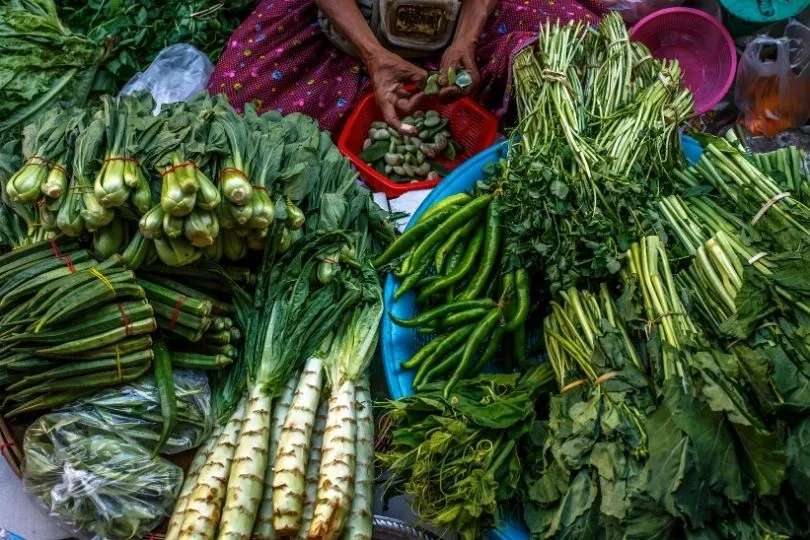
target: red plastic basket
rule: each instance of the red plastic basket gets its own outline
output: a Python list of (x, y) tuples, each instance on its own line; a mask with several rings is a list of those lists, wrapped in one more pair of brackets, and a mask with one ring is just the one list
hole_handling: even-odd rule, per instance
[[(383, 118), (373, 94), (367, 94), (360, 101), (348, 119), (338, 141), (339, 150), (354, 164), (363, 180), (376, 192), (383, 192), (387, 196), (393, 198), (410, 191), (433, 188), (441, 180), (417, 181), (402, 183), (391, 180), (363, 161), (359, 156), (371, 124)], [(463, 98), (449, 104), (442, 104), (436, 99), (427, 100), (420, 108), (437, 110), (441, 116), (448, 118), (451, 135), (463, 148), (455, 160), (451, 161), (440, 158), (436, 160), (446, 169), (451, 170), (467, 159), (491, 146), (494, 142), (497, 135), (498, 119), (469, 98)]]

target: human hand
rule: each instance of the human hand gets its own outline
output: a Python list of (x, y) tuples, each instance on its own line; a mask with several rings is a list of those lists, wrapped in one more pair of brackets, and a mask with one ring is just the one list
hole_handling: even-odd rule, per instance
[[(455, 40), (444, 52), (441, 61), (440, 67), (441, 73), (439, 82), (442, 88), (439, 94), (440, 101), (445, 102), (452, 101), (461, 97), (469, 95), (477, 86), (480, 81), (480, 76), (475, 59), (475, 42)], [(447, 72), (451, 68), (457, 69), (462, 68), (468, 72), (472, 79), (472, 83), (464, 88), (460, 88), (454, 84), (448, 84)]]
[(377, 102), (381, 110), (386, 123), (404, 135), (417, 135), (416, 127), (402, 123), (400, 117), (408, 115), (416, 109), (421, 101), (425, 97), (423, 92), (411, 90), (413, 86), (422, 87), (427, 76), (427, 72), (395, 54), (383, 50), (371, 57), (366, 64), (371, 76)]

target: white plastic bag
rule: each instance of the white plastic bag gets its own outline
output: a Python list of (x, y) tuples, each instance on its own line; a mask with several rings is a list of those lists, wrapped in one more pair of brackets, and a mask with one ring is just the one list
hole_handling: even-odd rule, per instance
[(156, 103), (155, 115), (159, 112), (163, 104), (186, 101), (199, 92), (205, 89), (214, 67), (206, 55), (191, 45), (185, 44), (176, 44), (165, 48), (158, 55), (145, 72), (136, 74), (121, 90), (121, 94), (127, 94), (139, 91), (147, 91), (151, 93)]
[(810, 117), (810, 101), (807, 97), (810, 86), (810, 28), (792, 20), (785, 29), (784, 37), (776, 38), (762, 35), (756, 38), (746, 48), (739, 63), (734, 96), (736, 105), (744, 117), (744, 123), (753, 134), (772, 136), (781, 131), (803, 125)]
[(678, 7), (684, 4), (685, 0), (605, 0), (604, 5), (612, 11), (619, 12), (626, 23), (630, 24), (634, 24), (644, 17), (656, 11), (667, 8)]

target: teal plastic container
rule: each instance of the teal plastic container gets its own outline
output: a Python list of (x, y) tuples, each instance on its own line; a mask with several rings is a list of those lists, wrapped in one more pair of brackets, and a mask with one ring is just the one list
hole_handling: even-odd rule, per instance
[[(412, 293), (405, 294), (398, 300), (394, 301), (394, 294), (399, 284), (399, 280), (389, 273), (385, 282), (383, 294), (385, 310), (381, 324), (381, 351), (384, 371), (389, 392), (393, 400), (414, 394), (412, 385), (416, 370), (405, 370), (401, 368), (401, 363), (411, 358), (429, 338), (413, 329), (394, 325), (388, 313), (401, 318), (411, 318), (417, 315), (416, 295)], [(477, 181), (484, 179), (486, 167), (506, 156), (508, 142), (495, 145), (466, 161), (443, 180), (428, 196), (414, 213), (406, 230), (429, 208), (436, 203), (451, 195), (471, 190)], [(501, 528), (487, 532), (488, 537), (495, 540), (530, 540), (529, 532), (520, 519), (505, 517)], [(681, 140), (683, 153), (688, 163), (693, 164), (698, 161), (703, 151), (699, 143), (692, 137), (682, 136)]]
[(810, 0), (718, 0), (723, 12), (723, 22), (733, 37), (738, 37), (751, 34), (767, 25), (794, 17), (810, 5)]

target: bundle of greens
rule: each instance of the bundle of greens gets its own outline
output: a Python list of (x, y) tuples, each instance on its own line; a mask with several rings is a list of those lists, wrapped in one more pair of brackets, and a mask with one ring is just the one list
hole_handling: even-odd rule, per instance
[(511, 145), (508, 156), (496, 172), (503, 194), (498, 200), (506, 231), (505, 256), (509, 267), (544, 273), (554, 295), (573, 286), (596, 284), (620, 271), (622, 256), (633, 239), (659, 230), (658, 217), (650, 210), (663, 189), (669, 189), (671, 169), (681, 164), (677, 127), (691, 113), (692, 99), (688, 90), (680, 90), (681, 74), (677, 64), (653, 59), (643, 45), (630, 41), (621, 17), (615, 14), (605, 17), (597, 29), (571, 23), (563, 26), (548, 23), (542, 27), (536, 46), (525, 48), (514, 60), (516, 96), (520, 121), (517, 131), (521, 140)]
[(440, 527), (456, 531), (466, 540), (482, 538), (484, 529), (498, 526), (502, 507), (515, 500), (519, 480), (526, 470), (517, 452), (519, 440), (534, 429), (535, 399), (553, 386), (553, 373), (549, 364), (543, 364), (524, 375), (486, 375), (462, 381), (453, 390), (449, 398), (444, 396), (441, 385), (431, 385), (417, 395), (383, 403), (384, 425), (390, 425), (390, 431), (382, 435), (390, 438), (388, 449), (376, 454), (376, 459), (390, 474), (386, 482), (386, 495), (403, 493), (412, 497), (411, 506), (417, 516)]
[(615, 531), (633, 512), (631, 498), (645, 487), (643, 476), (638, 474), (647, 458), (649, 444), (645, 424), (647, 414), (654, 410), (655, 402), (644, 364), (607, 289), (604, 285), (598, 295), (572, 289), (563, 293), (564, 305), (552, 303), (552, 313), (544, 321), (544, 335), (549, 362), (554, 369), (559, 394), (551, 398), (549, 420), (537, 428), (533, 438), (536, 452), (526, 464), (524, 518), (533, 535), (540, 537), (595, 536), (599, 530)]
[(134, 380), (147, 372), (153, 358), (151, 334), (157, 327), (152, 307), (146, 302), (144, 290), (138, 285), (132, 272), (124, 268), (118, 255), (99, 263), (73, 241), (60, 237), (55, 240), (30, 245), (0, 257), (0, 344), (0, 381), (5, 407), (14, 406), (5, 416), (12, 417), (28, 412), (49, 409), (103, 388)]
[(38, 419), (27, 429), (24, 444), (26, 460), (23, 486), (52, 512), (70, 523), (104, 537), (128, 539), (142, 538), (168, 516), (183, 480), (183, 472), (181, 468), (160, 457), (151, 457), (149, 450), (95, 418), (69, 411), (49, 414)]

